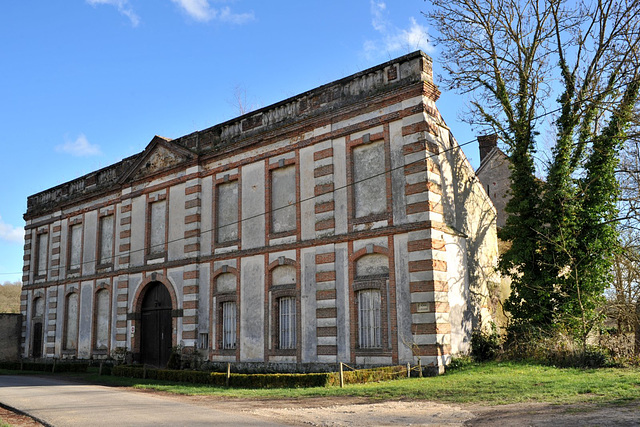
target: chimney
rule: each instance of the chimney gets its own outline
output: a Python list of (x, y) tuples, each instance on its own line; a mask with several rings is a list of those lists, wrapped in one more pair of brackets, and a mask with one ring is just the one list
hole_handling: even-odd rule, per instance
[(490, 152), (493, 148), (497, 146), (497, 134), (491, 134), (487, 135), (481, 135), (477, 137), (478, 145), (479, 143), (480, 162), (483, 163), (484, 159)]

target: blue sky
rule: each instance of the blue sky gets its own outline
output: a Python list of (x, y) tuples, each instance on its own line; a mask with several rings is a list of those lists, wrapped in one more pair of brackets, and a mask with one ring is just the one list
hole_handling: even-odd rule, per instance
[[(422, 14), (430, 5), (422, 0), (287, 1), (213, 0), (71, 0), (63, 1), (32, 0), (7, 2), (0, 17), (0, 143), (2, 163), (0, 169), (0, 283), (21, 280), (24, 214), (28, 196), (115, 162), (143, 150), (156, 134), (174, 139), (240, 115), (239, 102), (250, 110), (262, 107), (421, 48), (433, 57), (438, 75), (438, 49), (430, 44), (428, 24)], [(475, 137), (468, 125), (456, 121), (465, 101), (460, 96), (444, 92), (437, 105), (460, 144)], [(471, 144), (464, 149), (475, 168), (478, 163), (477, 146)]]

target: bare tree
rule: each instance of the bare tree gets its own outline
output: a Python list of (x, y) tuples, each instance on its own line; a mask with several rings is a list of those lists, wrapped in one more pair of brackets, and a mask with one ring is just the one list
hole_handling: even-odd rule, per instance
[[(512, 163), (511, 198), (507, 206), (509, 217), (500, 235), (512, 245), (501, 257), (500, 270), (512, 277), (512, 293), (506, 305), (515, 323), (549, 328), (558, 322), (572, 329), (583, 342), (598, 316), (597, 304), (610, 277), (616, 243), (617, 198), (618, 190), (615, 175), (618, 156), (639, 90), (640, 1), (632, 0), (611, 1), (527, 0), (431, 0), (432, 8), (426, 14), (439, 32), (435, 39), (441, 47), (442, 65), (448, 73), (446, 86), (472, 96), (466, 120), (489, 128), (501, 136)], [(547, 115), (552, 115), (554, 142), (549, 164), (541, 165), (534, 160)]]

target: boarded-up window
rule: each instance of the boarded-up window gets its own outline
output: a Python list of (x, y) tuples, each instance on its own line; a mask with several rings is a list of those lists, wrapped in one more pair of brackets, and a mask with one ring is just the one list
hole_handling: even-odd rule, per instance
[(372, 276), (389, 275), (389, 265), (388, 258), (382, 254), (368, 254), (359, 258), (356, 263), (356, 277)]
[(292, 349), (296, 348), (296, 301), (295, 297), (283, 297), (279, 299), (279, 349)]
[(99, 261), (100, 264), (108, 264), (112, 263), (113, 249), (114, 223), (114, 218), (113, 214), (108, 216), (104, 216), (100, 218), (100, 241), (99, 248), (100, 252)]
[(100, 350), (107, 350), (109, 337), (109, 322), (110, 294), (108, 290), (102, 289), (96, 293), (95, 322), (95, 349)]
[(69, 250), (69, 270), (76, 270), (80, 269), (81, 265), (82, 243), (82, 224), (75, 224), (70, 227)]
[(360, 348), (377, 348), (381, 347), (381, 295), (379, 289), (369, 289), (357, 292), (358, 306), (358, 339)]
[(217, 216), (217, 242), (220, 243), (232, 242), (238, 240), (238, 181), (231, 181), (217, 186), (216, 210)]
[(66, 299), (66, 314), (65, 329), (64, 350), (77, 350), (78, 326), (78, 311), (79, 307), (78, 300), (78, 294), (74, 292), (68, 295)]
[(277, 233), (296, 230), (296, 191), (295, 166), (289, 166), (275, 169), (271, 173), (271, 231)]
[(236, 276), (227, 272), (226, 274), (222, 274), (217, 277), (216, 282), (216, 293), (226, 294), (236, 292)]
[(387, 211), (386, 176), (385, 172), (386, 168), (384, 142), (378, 141), (372, 143), (358, 146), (353, 149), (353, 161), (354, 199), (355, 217), (360, 218), (383, 213)]
[(47, 271), (47, 265), (48, 243), (48, 233), (43, 233), (38, 235), (37, 240), (37, 275), (40, 276), (46, 275)]
[(151, 204), (150, 209), (151, 210), (150, 217), (150, 236), (149, 243), (150, 245), (149, 252), (153, 254), (163, 253), (165, 251), (166, 233), (166, 201), (159, 201)]
[(44, 315), (44, 298), (40, 297), (39, 297), (34, 300), (34, 306), (32, 314), (33, 319), (34, 318), (42, 318)]
[(276, 286), (281, 285), (295, 285), (296, 281), (296, 268), (291, 265), (283, 265), (275, 268), (272, 272), (272, 285)]

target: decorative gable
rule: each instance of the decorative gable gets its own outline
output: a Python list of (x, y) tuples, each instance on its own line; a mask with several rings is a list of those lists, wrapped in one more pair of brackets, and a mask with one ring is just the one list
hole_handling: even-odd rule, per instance
[(120, 181), (121, 183), (127, 181), (140, 179), (171, 168), (191, 159), (194, 155), (190, 150), (172, 143), (171, 140), (156, 136), (154, 138), (140, 155), (138, 160), (134, 164), (128, 172), (124, 174)]

